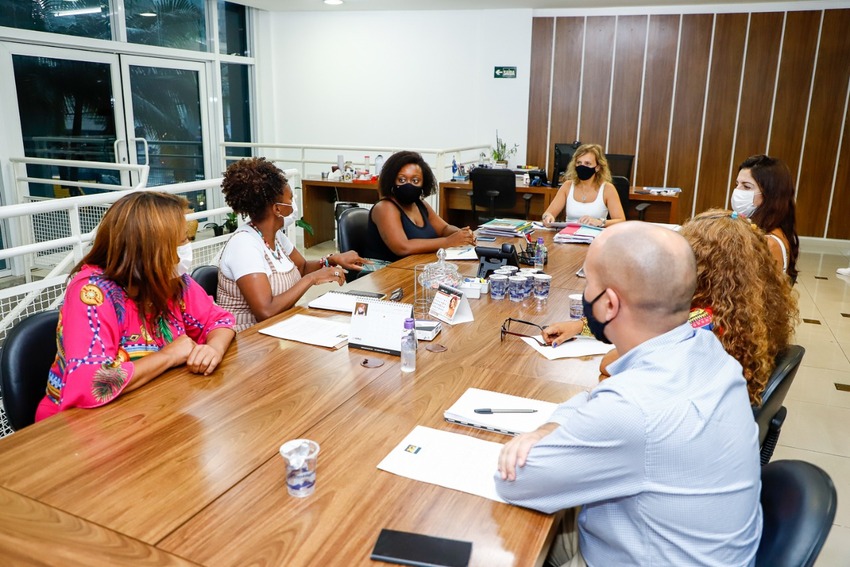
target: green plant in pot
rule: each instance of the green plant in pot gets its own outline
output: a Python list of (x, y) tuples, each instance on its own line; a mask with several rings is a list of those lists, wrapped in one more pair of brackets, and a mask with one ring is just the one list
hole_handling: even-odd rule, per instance
[(497, 163), (504, 164), (506, 168), (510, 156), (516, 154), (519, 145), (515, 144), (512, 147), (508, 148), (507, 143), (498, 135), (498, 131), (496, 131), (496, 143), (492, 151), (492, 158)]

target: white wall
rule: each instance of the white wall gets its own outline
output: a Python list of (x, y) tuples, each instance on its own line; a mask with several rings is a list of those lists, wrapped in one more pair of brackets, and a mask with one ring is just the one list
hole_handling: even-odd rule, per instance
[[(269, 108), (269, 97), (273, 97), (273, 118), (259, 116), (258, 141), (277, 143), (438, 148), (494, 143), (496, 129), (509, 144), (521, 145), (512, 163), (525, 162), (530, 65), (532, 10), (481, 10), (477, 11), (434, 11), (314, 13), (263, 12), (260, 18), (269, 20), (270, 24), (257, 26), (259, 45), (271, 44), (273, 56), (258, 58), (258, 109)], [(496, 66), (517, 66), (517, 79), (493, 79)]]

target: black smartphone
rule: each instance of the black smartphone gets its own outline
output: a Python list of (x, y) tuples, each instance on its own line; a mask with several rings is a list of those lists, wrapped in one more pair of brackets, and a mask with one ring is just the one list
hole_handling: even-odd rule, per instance
[(382, 529), (373, 549), (370, 559), (404, 565), (424, 567), (467, 567), (471, 556), (472, 546), (471, 542), (449, 539), (387, 529)]
[(477, 236), (476, 239), (477, 241), (488, 242), (493, 242), (497, 239), (493, 236)]

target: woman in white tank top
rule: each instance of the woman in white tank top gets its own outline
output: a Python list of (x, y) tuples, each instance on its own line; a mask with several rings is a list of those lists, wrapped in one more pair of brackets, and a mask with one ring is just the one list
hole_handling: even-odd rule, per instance
[(542, 217), (545, 226), (552, 222), (565, 208), (567, 221), (575, 221), (585, 224), (602, 227), (627, 220), (616, 190), (611, 181), (610, 168), (601, 147), (597, 144), (584, 144), (577, 149), (567, 169), (566, 180), (559, 190)]

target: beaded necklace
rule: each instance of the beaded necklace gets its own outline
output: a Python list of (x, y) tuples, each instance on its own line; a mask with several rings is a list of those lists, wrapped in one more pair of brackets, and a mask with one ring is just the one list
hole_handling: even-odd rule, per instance
[(283, 254), (281, 250), (279, 250), (279, 244), (276, 238), (274, 239), (275, 247), (273, 248), (266, 242), (261, 232), (257, 226), (252, 222), (247, 223), (253, 228), (260, 237), (262, 242), (264, 243), (266, 247), (272, 254), (274, 258), (281, 262), (283, 257)]

